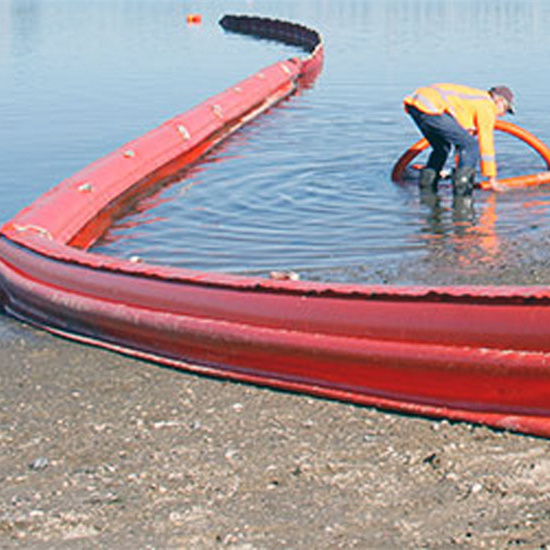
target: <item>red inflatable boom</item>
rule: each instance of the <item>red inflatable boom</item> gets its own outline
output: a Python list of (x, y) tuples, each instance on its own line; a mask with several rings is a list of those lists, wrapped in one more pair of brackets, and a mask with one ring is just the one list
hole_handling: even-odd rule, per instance
[(294, 92), (301, 79), (314, 77), (323, 63), (323, 46), (318, 33), (304, 27), (276, 21), (232, 16), (221, 21), (226, 28), (302, 44), (309, 55), (276, 63), (116, 151), (64, 181), (2, 227), (0, 238), (0, 294), (5, 312), (60, 335), (196, 372), (419, 414), (484, 423), (550, 437), (550, 291), (545, 288), (511, 287), (446, 288), (341, 285), (208, 274), (115, 259), (86, 252), (127, 200), (175, 169), (191, 162), (250, 119)]

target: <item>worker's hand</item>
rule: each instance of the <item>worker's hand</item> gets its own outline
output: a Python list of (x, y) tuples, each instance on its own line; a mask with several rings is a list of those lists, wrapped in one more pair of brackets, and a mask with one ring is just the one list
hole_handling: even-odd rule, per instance
[(503, 191), (507, 188), (506, 187), (499, 183), (499, 181), (493, 176), (494, 177), (490, 177), (486, 180), (490, 188), (495, 191)]

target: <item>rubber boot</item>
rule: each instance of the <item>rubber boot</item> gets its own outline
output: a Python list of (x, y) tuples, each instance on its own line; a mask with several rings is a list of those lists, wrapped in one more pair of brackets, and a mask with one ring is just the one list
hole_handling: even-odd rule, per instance
[(437, 190), (438, 179), (438, 175), (436, 171), (432, 168), (425, 167), (421, 170), (419, 184), (420, 190), (423, 192), (431, 192), (435, 193)]
[(459, 197), (470, 197), (473, 193), (475, 173), (475, 167), (460, 167), (455, 170), (452, 177), (453, 191), (454, 196)]
[(434, 169), (425, 167), (421, 171), (420, 175), (419, 188), (420, 202), (431, 209), (438, 207), (438, 197), (437, 193), (438, 175)]

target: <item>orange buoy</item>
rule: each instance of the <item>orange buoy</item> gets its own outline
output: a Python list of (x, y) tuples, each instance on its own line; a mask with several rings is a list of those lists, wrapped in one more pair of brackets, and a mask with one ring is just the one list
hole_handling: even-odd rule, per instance
[(201, 14), (191, 13), (192, 14), (187, 14), (186, 19), (188, 24), (197, 24), (201, 23), (202, 19), (202, 18)]

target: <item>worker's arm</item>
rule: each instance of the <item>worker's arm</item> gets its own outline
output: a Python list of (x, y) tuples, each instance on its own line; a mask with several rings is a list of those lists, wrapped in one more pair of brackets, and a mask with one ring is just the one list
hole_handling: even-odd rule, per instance
[(476, 123), (478, 134), (479, 148), (481, 160), (481, 169), (483, 176), (487, 177), (490, 181), (496, 181), (497, 171), (496, 159), (494, 143), (494, 128), (496, 120), (496, 115), (492, 106), (488, 104), (487, 109), (481, 109), (478, 113)]

